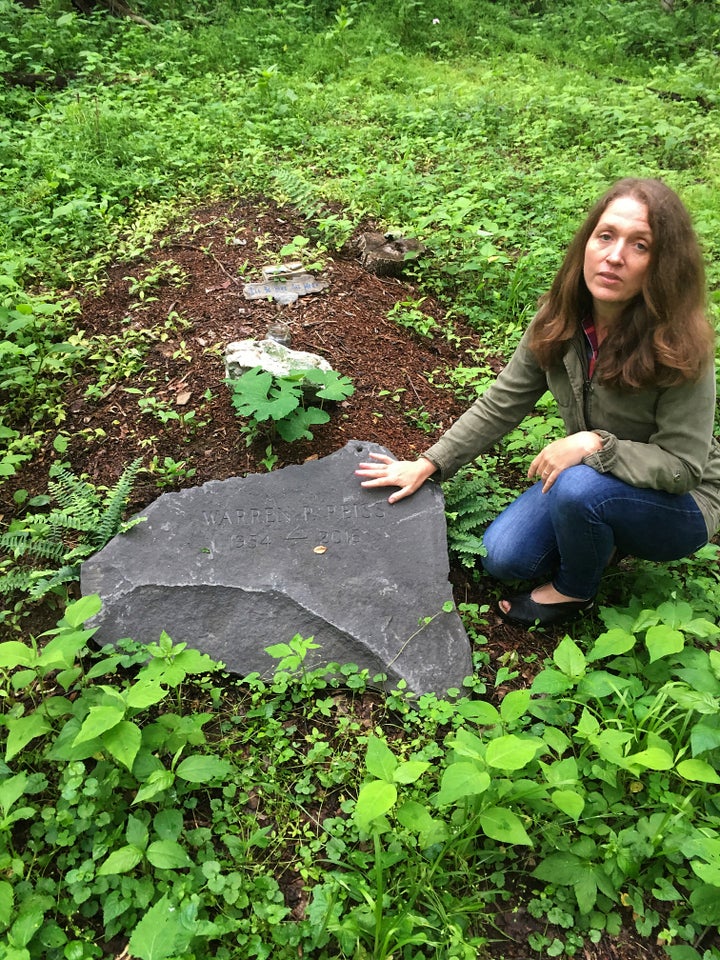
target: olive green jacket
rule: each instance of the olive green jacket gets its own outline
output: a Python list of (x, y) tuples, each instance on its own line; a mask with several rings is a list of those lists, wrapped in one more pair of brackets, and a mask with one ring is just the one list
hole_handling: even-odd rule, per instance
[(527, 330), (512, 358), (497, 379), (423, 456), (436, 465), (443, 481), (486, 450), (523, 420), (547, 389), (554, 395), (568, 435), (581, 431), (595, 431), (603, 441), (602, 448), (582, 461), (602, 473), (610, 473), (635, 487), (656, 489), (678, 494), (690, 492), (702, 512), (711, 538), (720, 526), (720, 444), (713, 436), (716, 390), (715, 369), (711, 363), (700, 381), (673, 387), (626, 391), (601, 385), (588, 377), (587, 344), (582, 330), (570, 343), (561, 363), (544, 372), (529, 347)]

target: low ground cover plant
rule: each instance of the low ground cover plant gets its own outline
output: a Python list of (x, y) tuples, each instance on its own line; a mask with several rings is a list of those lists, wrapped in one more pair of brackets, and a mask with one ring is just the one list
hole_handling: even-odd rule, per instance
[(268, 439), (272, 440), (276, 432), (284, 441), (293, 442), (303, 438), (313, 439), (312, 428), (329, 421), (331, 413), (325, 408), (326, 403), (343, 401), (355, 393), (351, 379), (332, 370), (302, 369), (281, 376), (255, 366), (236, 379), (228, 381), (233, 407), (244, 422), (242, 428), (248, 442), (252, 442), (262, 431), (263, 425), (268, 424)]
[[(278, 663), (272, 677), (229, 678), (208, 657), (163, 636), (157, 644), (93, 651), (87, 621), (100, 607), (96, 596), (74, 602), (44, 642), (0, 644), (3, 756), (0, 783), (0, 914), (9, 958), (100, 957), (102, 941), (124, 942), (138, 959), (250, 956), (379, 957), (476, 957), (488, 954), (493, 914), (511, 899), (541, 921), (529, 944), (538, 953), (573, 955), (583, 940), (617, 932), (631, 914), (638, 931), (667, 944), (669, 957), (711, 960), (719, 907), (720, 655), (714, 645), (719, 628), (683, 602), (669, 601), (653, 611), (632, 607), (603, 611), (604, 630), (584, 648), (566, 635), (528, 689), (514, 689), (496, 706), (485, 698), (379, 695), (371, 718), (356, 711), (370, 678), (351, 665), (308, 670), (303, 659), (317, 645), (302, 637), (268, 648)], [(287, 904), (288, 883), (302, 892), (303, 914), (294, 917)]]

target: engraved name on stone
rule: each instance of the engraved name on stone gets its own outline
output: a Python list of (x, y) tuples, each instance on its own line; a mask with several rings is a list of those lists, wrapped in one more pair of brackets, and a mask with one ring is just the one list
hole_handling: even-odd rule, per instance
[[(367, 521), (385, 519), (387, 506), (383, 503), (304, 505), (292, 514), (281, 507), (274, 505), (259, 507), (201, 511), (206, 527), (229, 534), (223, 543), (232, 548), (254, 549), (276, 545), (280, 541), (290, 542), (311, 540), (320, 545), (361, 543), (370, 537), (366, 527)], [(222, 544), (213, 539), (212, 545), (215, 552)]]

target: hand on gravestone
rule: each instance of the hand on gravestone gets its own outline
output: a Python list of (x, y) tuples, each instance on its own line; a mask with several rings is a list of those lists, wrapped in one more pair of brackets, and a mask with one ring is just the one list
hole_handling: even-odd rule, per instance
[(357, 476), (369, 478), (361, 481), (361, 486), (369, 488), (387, 486), (396, 486), (402, 488), (397, 492), (393, 493), (388, 499), (388, 503), (394, 503), (414, 493), (438, 469), (432, 462), (422, 457), (415, 461), (397, 461), (383, 454), (369, 453), (374, 462), (361, 462), (355, 472)]

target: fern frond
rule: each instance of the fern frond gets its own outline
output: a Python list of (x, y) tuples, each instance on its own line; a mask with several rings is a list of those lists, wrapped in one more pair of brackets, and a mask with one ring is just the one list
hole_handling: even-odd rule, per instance
[(54, 591), (68, 583), (77, 580), (78, 574), (78, 566), (63, 565), (56, 570), (50, 571), (43, 571), (33, 580), (29, 583), (28, 590), (28, 595), (31, 600), (40, 600), (49, 593)]
[(97, 489), (87, 479), (78, 477), (66, 468), (62, 467), (58, 470), (56, 476), (48, 482), (48, 491), (64, 512), (80, 516), (89, 519), (92, 513), (99, 503), (99, 497)]
[(59, 511), (51, 513), (45, 520), (44, 526), (51, 530), (61, 539), (64, 531), (74, 531), (80, 533), (86, 533), (93, 534), (97, 527), (97, 514), (86, 509), (83, 512), (84, 515), (77, 515), (71, 512), (61, 512)]
[(14, 593), (28, 593), (30, 585), (30, 571), (19, 570), (16, 572), (3, 575), (0, 579), (0, 595), (10, 595)]
[(101, 514), (93, 541), (97, 547), (102, 547), (119, 531), (122, 524), (122, 515), (125, 509), (136, 478), (142, 463), (142, 459), (138, 458), (125, 468), (116, 485), (107, 494), (104, 501)]
[[(116, 533), (134, 526), (141, 518), (123, 522), (122, 515), (142, 461), (136, 458), (123, 472), (116, 485), (104, 494), (87, 479), (77, 477), (66, 468), (60, 468), (48, 483), (48, 491), (58, 505), (47, 512), (28, 515), (14, 522), (10, 530), (0, 536), (0, 547), (14, 558), (6, 564), (11, 570), (0, 582), (0, 593), (22, 592), (32, 600), (39, 600), (48, 593), (59, 590), (67, 583), (78, 579), (81, 563), (107, 543)], [(26, 557), (42, 561), (43, 567), (50, 565), (50, 569), (33, 569), (19, 561)]]
[(305, 218), (310, 219), (317, 211), (318, 203), (314, 186), (308, 183), (295, 171), (287, 169), (277, 169), (273, 175), (273, 179), (283, 195), (283, 199), (287, 199)]
[(483, 554), (482, 532), (514, 496), (515, 492), (502, 484), (496, 473), (497, 461), (493, 458), (487, 458), (461, 471), (443, 485), (446, 506), (448, 549), (467, 567), (472, 567)]
[(0, 536), (0, 548), (12, 553), (16, 559), (26, 556), (36, 557), (42, 559), (60, 562), (64, 555), (66, 548), (62, 540), (51, 536), (39, 538), (29, 531), (24, 531), (16, 533), (10, 533)]

